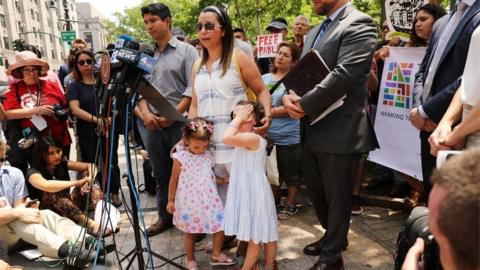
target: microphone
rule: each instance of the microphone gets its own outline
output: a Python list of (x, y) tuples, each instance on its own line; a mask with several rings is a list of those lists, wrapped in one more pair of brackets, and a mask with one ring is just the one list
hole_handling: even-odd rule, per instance
[(132, 89), (137, 89), (138, 86), (141, 80), (146, 77), (145, 74), (146, 73), (150, 74), (152, 71), (157, 62), (157, 59), (153, 58), (155, 52), (151, 45), (150, 45), (146, 43), (142, 43), (141, 45), (140, 43), (140, 50), (141, 54), (139, 56), (138, 61), (136, 65), (136, 68), (142, 71), (138, 73), (132, 84)]
[(116, 54), (116, 59), (123, 63), (130, 64), (136, 64), (138, 60), (138, 55), (139, 57), (140, 53), (138, 50), (140, 48), (140, 44), (138, 42), (131, 40), (133, 41), (126, 42), (125, 45), (126, 47), (119, 49), (117, 55)]
[(157, 59), (153, 58), (155, 52), (151, 45), (150, 45), (146, 43), (141, 43), (140, 46), (140, 50), (139, 50), (141, 53), (138, 60), (137, 67), (146, 73), (150, 73), (152, 72), (153, 68), (157, 62)]
[(115, 49), (118, 49), (124, 47), (125, 43), (128, 42), (133, 41), (133, 38), (130, 36), (126, 34), (121, 34), (117, 39), (114, 46), (115, 46)]

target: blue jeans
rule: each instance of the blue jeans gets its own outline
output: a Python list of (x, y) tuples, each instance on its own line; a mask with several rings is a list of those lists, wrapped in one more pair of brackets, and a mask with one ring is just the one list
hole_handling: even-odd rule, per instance
[(154, 130), (147, 130), (146, 143), (147, 150), (150, 158), (153, 174), (157, 184), (156, 190), (157, 208), (159, 217), (166, 222), (172, 222), (172, 215), (166, 211), (166, 206), (168, 202), (168, 188), (172, 169), (173, 161), (170, 156), (171, 149), (181, 140), (181, 128), (183, 124), (179, 122), (175, 122), (171, 127)]

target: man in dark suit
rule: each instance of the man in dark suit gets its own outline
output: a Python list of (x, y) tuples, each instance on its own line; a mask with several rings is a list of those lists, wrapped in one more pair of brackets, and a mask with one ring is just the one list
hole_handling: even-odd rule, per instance
[(428, 48), (416, 77), (414, 92), (420, 101), (421, 105), (411, 110), (410, 120), (415, 127), (420, 130), (422, 165), (422, 171), (424, 183), (424, 197), (428, 202), (428, 195), (431, 189), (430, 176), (436, 163), (436, 159), (430, 152), (430, 146), (428, 139), (435, 128), (437, 124), (445, 113), (459, 85), (459, 80), (463, 73), (472, 33), (480, 22), (480, 0), (463, 0), (457, 2), (456, 8), (450, 15), (442, 17), (435, 24), (431, 36)]
[[(301, 120), (302, 172), (319, 221), (326, 231), (321, 239), (305, 247), (304, 252), (309, 255), (319, 255), (319, 261), (310, 269), (343, 269), (343, 262), (340, 251), (346, 247), (355, 175), (358, 162), (362, 154), (373, 149), (378, 145), (366, 110), (367, 94), (366, 86), (376, 42), (376, 28), (371, 18), (357, 10), (346, 0), (313, 0), (312, 2), (317, 14), (328, 16), (324, 22), (309, 32), (304, 46), (303, 55), (312, 48), (317, 50), (331, 71), (326, 77), (303, 97), (297, 97), (293, 91), (283, 97), (283, 103), (290, 116)], [(327, 108), (346, 94), (343, 105), (311, 126), (311, 121), (316, 118)]]

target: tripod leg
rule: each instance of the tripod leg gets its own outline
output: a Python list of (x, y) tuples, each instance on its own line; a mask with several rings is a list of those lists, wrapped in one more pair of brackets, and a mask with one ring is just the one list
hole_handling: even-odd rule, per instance
[[(125, 269), (130, 269), (130, 268), (132, 265), (134, 261), (137, 256), (137, 255), (134, 251), (136, 250), (132, 250), (132, 252), (130, 254), (134, 253), (133, 254), (133, 255), (131, 259), (130, 259), (128, 264), (127, 265)], [(126, 256), (124, 259), (127, 258)], [(142, 258), (137, 258), (140, 259)]]
[(127, 259), (129, 259), (127, 258), (135, 252), (135, 249), (134, 249), (132, 250), (125, 255), (120, 261), (120, 263)]

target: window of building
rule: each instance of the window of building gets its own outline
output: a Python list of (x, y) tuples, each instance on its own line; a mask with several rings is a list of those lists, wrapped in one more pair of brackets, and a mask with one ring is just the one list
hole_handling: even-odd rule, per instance
[(89, 29), (89, 24), (85, 23), (85, 29)]
[(35, 16), (37, 21), (39, 22), (40, 21), (39, 14), (38, 12), (35, 12)]
[(7, 48), (7, 50), (10, 49), (10, 44), (8, 38), (9, 37), (3, 37), (3, 42), (6, 50)]
[(1, 26), (6, 28), (5, 16), (2, 14), (0, 14), (0, 24)]
[(89, 48), (93, 48), (93, 37), (92, 32), (84, 32), (84, 39), (87, 43)]
[(35, 14), (33, 9), (30, 9), (30, 12), (33, 19), (35, 19)]
[(51, 51), (52, 59), (55, 59), (55, 50), (52, 49)]

